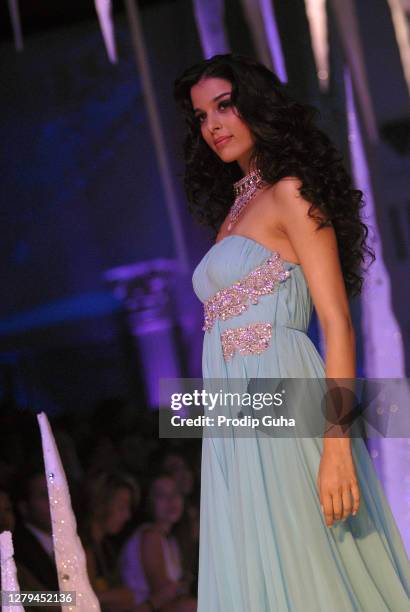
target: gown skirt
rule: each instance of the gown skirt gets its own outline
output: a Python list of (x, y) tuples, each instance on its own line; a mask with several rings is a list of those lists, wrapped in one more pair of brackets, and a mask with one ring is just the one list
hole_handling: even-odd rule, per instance
[[(202, 440), (198, 612), (410, 612), (410, 565), (401, 536), (364, 441), (362, 437), (352, 437), (352, 450), (360, 491), (360, 506), (356, 515), (327, 526), (321, 508), (316, 484), (322, 450), (322, 437), (289, 437), (218, 435), (209, 433)], [(192, 280), (195, 293), (205, 306), (205, 324), (202, 361), (204, 387), (208, 379), (242, 380), (245, 388), (251, 378), (325, 378), (325, 365), (307, 333), (313, 309), (313, 303), (301, 266), (285, 260), (254, 240), (237, 234), (226, 237), (212, 246), (195, 269)]]

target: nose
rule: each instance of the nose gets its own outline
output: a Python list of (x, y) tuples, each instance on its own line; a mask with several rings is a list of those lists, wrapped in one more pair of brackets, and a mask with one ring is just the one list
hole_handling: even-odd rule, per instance
[(216, 132), (221, 129), (222, 125), (220, 119), (212, 114), (211, 113), (208, 117), (207, 126), (212, 135)]

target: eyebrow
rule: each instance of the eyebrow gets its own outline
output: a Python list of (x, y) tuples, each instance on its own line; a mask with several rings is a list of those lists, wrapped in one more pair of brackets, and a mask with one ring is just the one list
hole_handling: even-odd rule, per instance
[[(216, 101), (220, 98), (228, 94), (231, 94), (231, 91), (229, 91), (220, 94), (214, 98), (213, 99), (212, 101)], [(202, 109), (196, 108), (194, 108), (193, 111), (195, 113), (201, 110)]]

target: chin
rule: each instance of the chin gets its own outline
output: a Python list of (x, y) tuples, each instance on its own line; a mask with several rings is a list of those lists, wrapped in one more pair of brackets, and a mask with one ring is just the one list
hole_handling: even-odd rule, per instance
[(227, 153), (225, 154), (218, 154), (219, 159), (225, 163), (231, 163), (237, 161), (238, 157), (237, 155)]

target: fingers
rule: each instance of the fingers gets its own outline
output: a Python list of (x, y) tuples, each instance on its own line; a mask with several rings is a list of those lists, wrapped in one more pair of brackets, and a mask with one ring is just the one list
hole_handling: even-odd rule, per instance
[(325, 495), (322, 500), (322, 504), (323, 512), (327, 527), (328, 526), (332, 526), (333, 522), (333, 506), (332, 497), (329, 495)]
[(348, 486), (343, 489), (342, 496), (342, 502), (343, 508), (342, 515), (337, 519), (338, 521), (341, 517), (345, 521), (352, 512), (353, 505), (352, 504), (352, 497), (351, 490)]
[(333, 510), (333, 516), (334, 520), (340, 520), (342, 516), (343, 510), (343, 506), (342, 497), (339, 491), (336, 495), (332, 496)]
[(321, 509), (325, 519), (326, 525), (330, 527), (333, 526), (334, 521), (345, 520), (352, 514), (354, 517), (357, 512), (360, 504), (360, 493), (358, 485), (355, 483), (350, 487), (346, 487), (341, 491), (333, 494), (321, 495)]
[(360, 490), (358, 485), (357, 482), (353, 482), (351, 486), (351, 490), (353, 498), (353, 513), (352, 511), (353, 516), (356, 514), (359, 508), (360, 502)]

